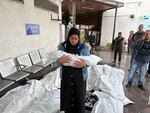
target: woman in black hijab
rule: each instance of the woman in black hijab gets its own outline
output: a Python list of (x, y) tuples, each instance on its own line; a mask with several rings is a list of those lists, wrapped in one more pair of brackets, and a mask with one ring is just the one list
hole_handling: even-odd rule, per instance
[[(86, 86), (87, 72), (86, 68), (87, 66), (84, 60), (80, 60), (75, 62), (75, 67), (67, 66), (63, 66), (62, 64), (62, 69), (61, 84), (61, 103), (60, 107), (61, 111), (65, 111), (65, 113), (85, 113), (85, 100)], [(78, 29), (74, 28), (71, 28), (68, 35), (67, 41), (62, 43), (61, 44), (59, 48), (59, 49), (71, 54), (78, 55), (86, 56), (90, 55), (90, 51), (89, 50), (84, 44), (80, 44), (79, 32)], [(61, 64), (65, 63), (70, 61), (72, 59), (68, 56), (64, 55), (57, 60), (57, 62)]]

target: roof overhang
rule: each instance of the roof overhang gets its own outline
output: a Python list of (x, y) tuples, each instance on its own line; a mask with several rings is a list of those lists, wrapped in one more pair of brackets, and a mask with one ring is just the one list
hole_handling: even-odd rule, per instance
[(34, 0), (34, 4), (35, 6), (46, 10), (51, 11), (58, 14), (59, 10), (59, 6), (54, 2), (51, 0)]
[(75, 1), (77, 5), (76, 8), (77, 8), (76, 12), (77, 14), (80, 13), (89, 13), (93, 12), (92, 13), (94, 12), (103, 11), (118, 7), (123, 7), (124, 5), (123, 3), (112, 0), (63, 0), (62, 4), (62, 8), (64, 12), (69, 12), (72, 16), (72, 1)]
[(63, 0), (62, 5), (62, 10), (63, 12), (67, 12), (71, 15), (73, 15), (72, 12), (73, 14), (72, 9), (72, 5), (73, 1), (76, 2), (76, 16), (82, 18), (83, 16), (83, 18), (87, 17), (92, 16), (99, 13), (100, 12), (101, 12), (111, 9), (121, 7), (125, 6), (124, 5), (124, 3), (115, 1), (113, 0)]

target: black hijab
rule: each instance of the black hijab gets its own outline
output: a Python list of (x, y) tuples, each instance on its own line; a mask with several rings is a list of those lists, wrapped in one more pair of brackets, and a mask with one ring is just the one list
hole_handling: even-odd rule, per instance
[[(80, 34), (78, 29), (74, 28), (71, 28), (68, 35), (66, 43), (66, 47), (65, 51), (72, 54), (76, 54), (80, 55), (80, 41), (79, 34)], [(69, 39), (71, 35), (78, 35), (79, 40), (77, 44), (75, 45), (71, 45), (70, 41), (69, 40)]]

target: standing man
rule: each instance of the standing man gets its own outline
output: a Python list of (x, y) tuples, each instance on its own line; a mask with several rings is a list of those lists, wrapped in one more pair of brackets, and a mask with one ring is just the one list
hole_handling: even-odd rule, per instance
[(132, 63), (131, 68), (130, 74), (129, 75), (128, 82), (126, 86), (127, 87), (131, 87), (132, 85), (133, 80), (135, 75), (136, 70), (139, 69), (139, 74), (138, 87), (143, 90), (145, 90), (144, 86), (145, 76), (148, 69), (149, 64), (150, 60), (150, 30), (147, 30), (142, 38), (138, 40), (134, 46), (135, 50), (135, 54), (134, 54)]
[(115, 38), (114, 43), (114, 59), (113, 63), (116, 63), (117, 53), (119, 55), (118, 62), (120, 65), (121, 61), (121, 57), (123, 49), (123, 44), (125, 40), (122, 36), (122, 34), (123, 33), (119, 32), (117, 37)]
[(130, 63), (130, 67), (129, 71), (130, 71), (132, 63), (133, 57), (135, 53), (135, 49), (134, 46), (137, 42), (137, 41), (143, 37), (144, 35), (144, 30), (143, 32), (144, 25), (142, 24), (140, 24), (138, 28), (138, 30), (133, 36), (133, 46), (132, 50)]

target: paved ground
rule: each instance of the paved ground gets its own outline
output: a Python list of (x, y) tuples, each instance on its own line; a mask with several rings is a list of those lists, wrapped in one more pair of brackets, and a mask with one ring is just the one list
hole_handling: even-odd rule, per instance
[[(130, 61), (130, 56), (126, 54), (128, 53), (123, 53), (122, 58), (121, 64), (119, 66), (117, 62), (116, 64), (118, 69), (119, 68), (120, 68), (124, 70), (125, 72), (124, 82), (123, 83), (124, 87), (125, 95), (134, 102), (134, 104), (130, 104), (125, 106), (124, 109), (124, 113), (150, 113), (150, 105), (147, 105), (149, 96), (148, 87), (148, 83), (150, 82), (150, 78), (146, 77), (146, 80), (145, 85), (146, 91), (143, 91), (137, 87), (138, 74), (135, 78), (134, 83), (133, 81), (133, 86), (130, 88), (126, 88), (125, 86), (127, 82), (129, 71), (128, 72)], [(99, 56), (103, 59), (104, 62), (108, 62), (109, 63), (113, 61), (113, 52), (107, 51), (97, 51), (93, 53)]]

